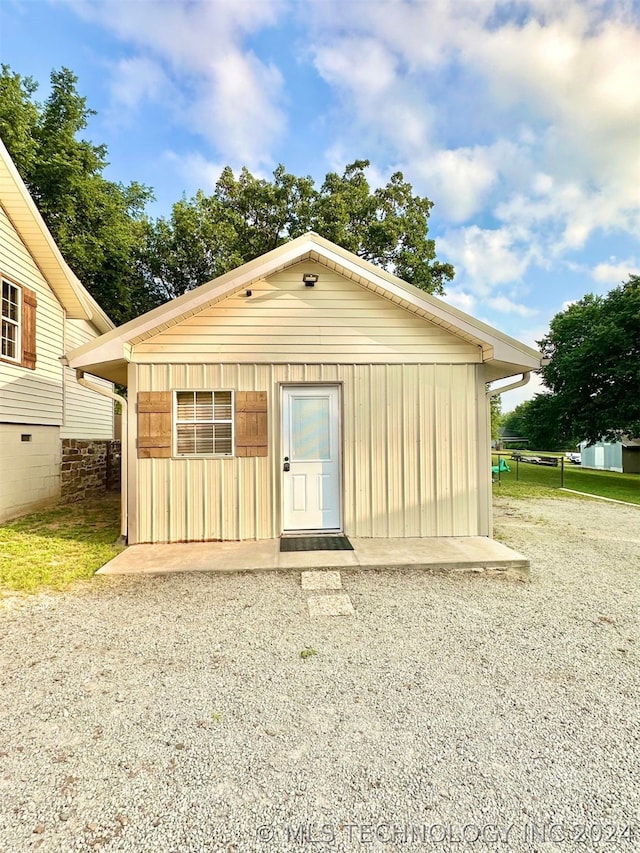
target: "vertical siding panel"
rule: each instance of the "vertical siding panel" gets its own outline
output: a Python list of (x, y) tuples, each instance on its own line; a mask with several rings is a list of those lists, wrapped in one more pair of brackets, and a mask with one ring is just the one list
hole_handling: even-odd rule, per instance
[(372, 518), (371, 525), (373, 535), (385, 537), (389, 535), (387, 496), (388, 489), (386, 431), (386, 371), (383, 366), (373, 365), (371, 371), (373, 381), (372, 392), (372, 412), (371, 435), (373, 464), (372, 469)]
[(402, 367), (403, 375), (402, 395), (403, 399), (403, 412), (402, 419), (404, 427), (403, 438), (404, 491), (403, 495), (404, 511), (404, 536), (420, 536), (421, 518), (419, 484), (420, 457), (419, 408), (418, 402), (419, 386), (419, 371), (417, 365), (407, 365)]
[(425, 521), (423, 477), (424, 463), (424, 443), (426, 436), (423, 430), (424, 416), (424, 390), (423, 386), (424, 378), (424, 371), (422, 365), (416, 366), (416, 397), (415, 401), (416, 419), (417, 443), (416, 456), (418, 519), (418, 536), (421, 537), (425, 535)]
[(451, 409), (450, 422), (451, 445), (450, 464), (451, 496), (451, 510), (450, 535), (455, 535), (456, 532), (467, 528), (467, 509), (463, 486), (467, 479), (468, 475), (467, 467), (468, 463), (466, 448), (466, 416), (464, 410), (464, 403), (460, 404), (466, 392), (466, 379), (465, 372), (450, 368)]
[(442, 504), (444, 497), (441, 487), (441, 463), (443, 452), (443, 447), (441, 443), (441, 412), (440, 395), (438, 387), (439, 377), (439, 368), (435, 366), (433, 373), (432, 424), (432, 438), (433, 442), (432, 451), (433, 492), (433, 502), (434, 536), (442, 535)]
[(468, 535), (478, 535), (477, 511), (478, 497), (477, 465), (478, 439), (477, 410), (475, 406), (470, 405), (470, 401), (475, 401), (476, 367), (469, 364), (466, 368), (466, 400), (463, 404), (463, 410), (466, 417), (466, 480), (464, 484), (467, 510), (466, 514)]
[(450, 364), (438, 369), (439, 376), (438, 387), (440, 395), (440, 441), (438, 447), (440, 452), (439, 465), (440, 490), (439, 501), (442, 510), (441, 517), (441, 535), (449, 535), (452, 528), (452, 503), (453, 499), (452, 488), (452, 460), (453, 452), (452, 445), (453, 441), (452, 428), (452, 373)]
[(195, 495), (191, 492), (191, 506), (194, 510), (194, 526), (191, 534), (195, 540), (208, 538), (215, 539), (220, 537), (219, 527), (216, 521), (215, 512), (216, 499), (214, 482), (209, 475), (206, 464), (199, 460), (189, 460), (189, 467), (191, 474), (191, 488), (195, 488)]
[(282, 522), (280, 468), (282, 461), (282, 455), (280, 421), (280, 387), (278, 383), (283, 379), (281, 368), (271, 365), (262, 368), (265, 374), (265, 379), (273, 395), (273, 403), (270, 416), (272, 432), (274, 439), (271, 444), (273, 452), (268, 456), (267, 477), (265, 488), (268, 499), (263, 508), (263, 521), (265, 534), (269, 536), (278, 536), (281, 532)]
[(342, 394), (342, 448), (343, 456), (342, 460), (343, 492), (343, 522), (345, 531), (355, 531), (360, 529), (355, 494), (354, 471), (354, 449), (353, 445), (354, 437), (354, 424), (356, 416), (354, 409), (353, 392), (353, 384), (347, 371), (341, 366), (340, 373), (343, 381)]
[(423, 421), (425, 432), (426, 448), (423, 456), (424, 464), (425, 502), (426, 535), (436, 536), (438, 528), (437, 511), (437, 480), (436, 457), (437, 438), (435, 408), (435, 366), (429, 365), (425, 370), (426, 379), (424, 391), (425, 415)]
[(403, 475), (401, 463), (402, 424), (401, 423), (400, 368), (394, 365), (387, 367), (387, 397), (385, 414), (387, 457), (388, 479), (387, 477), (388, 492), (387, 497), (389, 522), (389, 537), (402, 537), (402, 509)]
[(138, 508), (141, 541), (273, 538), (281, 533), (280, 382), (342, 382), (343, 402), (342, 432), (345, 530), (355, 536), (389, 536), (474, 535), (479, 529), (477, 502), (479, 445), (476, 405), (469, 403), (481, 397), (475, 365), (348, 365), (235, 364), (139, 365), (139, 390), (222, 388), (267, 390), (269, 397), (270, 448), (268, 457), (220, 459), (136, 460), (139, 477)]
[(358, 394), (358, 366), (350, 365), (340, 365), (340, 372), (343, 383), (343, 424), (342, 439), (344, 462), (344, 480), (345, 484), (343, 513), (345, 526), (351, 529), (362, 530), (364, 515), (360, 491), (359, 470), (360, 436), (362, 427), (362, 413), (359, 407)]
[(357, 528), (362, 536), (371, 536), (370, 496), (372, 492), (371, 471), (369, 464), (370, 452), (372, 415), (370, 393), (369, 371), (367, 366), (358, 365), (354, 369), (354, 399), (356, 418), (353, 429), (355, 449), (354, 472), (354, 482), (357, 498)]

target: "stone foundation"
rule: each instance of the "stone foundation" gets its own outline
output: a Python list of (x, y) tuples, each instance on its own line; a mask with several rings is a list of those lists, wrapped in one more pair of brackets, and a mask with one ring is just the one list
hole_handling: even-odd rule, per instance
[(110, 490), (117, 490), (120, 486), (120, 467), (121, 449), (119, 441), (62, 439), (61, 489), (61, 497), (63, 501), (69, 503), (100, 495)]

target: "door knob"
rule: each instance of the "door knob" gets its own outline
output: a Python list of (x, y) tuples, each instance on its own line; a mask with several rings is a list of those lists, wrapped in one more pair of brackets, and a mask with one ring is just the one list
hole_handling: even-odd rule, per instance
[(283, 465), (283, 471), (286, 472), (290, 471), (290, 463), (287, 461), (285, 461)]

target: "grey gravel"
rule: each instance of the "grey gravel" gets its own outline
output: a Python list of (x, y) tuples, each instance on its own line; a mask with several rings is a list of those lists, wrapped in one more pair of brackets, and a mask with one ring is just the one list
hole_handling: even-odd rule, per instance
[(0, 602), (0, 849), (8, 851), (266, 851), (507, 850), (521, 851), (632, 850), (640, 848), (638, 605), (640, 510), (593, 501), (567, 500), (498, 501), (496, 535), (532, 560), (531, 583), (475, 576), (435, 576), (417, 571), (342, 571), (343, 587), (355, 606), (355, 617), (310, 620), (299, 573), (202, 574), (99, 579), (68, 592)]
[(349, 595), (345, 593), (332, 593), (329, 594), (310, 596), (308, 602), (309, 615), (313, 618), (323, 618), (335, 616), (350, 616), (354, 615), (354, 610), (352, 602)]

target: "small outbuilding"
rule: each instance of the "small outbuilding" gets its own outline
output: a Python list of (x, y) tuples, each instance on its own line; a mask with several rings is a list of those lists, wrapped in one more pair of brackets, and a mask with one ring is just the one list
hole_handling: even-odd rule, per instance
[(624, 435), (616, 442), (600, 441), (590, 446), (586, 441), (579, 445), (582, 467), (625, 473), (631, 473), (640, 474), (640, 439), (633, 439)]
[(69, 366), (127, 386), (129, 406), (123, 437), (128, 447), (127, 534), (129, 543), (264, 539), (302, 531), (340, 532), (357, 537), (458, 537), (491, 535), (491, 476), (488, 383), (540, 368), (540, 353), (310, 232), (68, 353)]

